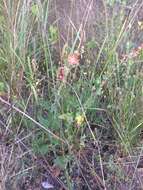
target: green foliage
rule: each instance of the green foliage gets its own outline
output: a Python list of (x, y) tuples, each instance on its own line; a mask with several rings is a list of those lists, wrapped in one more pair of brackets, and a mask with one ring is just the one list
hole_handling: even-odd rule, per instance
[(38, 17), (39, 13), (39, 8), (37, 4), (33, 4), (31, 7), (31, 11), (33, 15), (34, 16)]
[(67, 165), (71, 160), (72, 162), (72, 157), (70, 156), (57, 156), (54, 161), (54, 164), (60, 168), (62, 169), (66, 169)]
[(39, 98), (39, 110), (37, 116), (40, 123), (47, 128), (51, 128), (51, 129), (55, 130), (59, 129), (60, 123), (58, 117), (58, 113), (56, 111), (56, 105), (53, 105), (53, 109), (51, 108), (52, 106), (48, 101), (40, 100)]
[(40, 132), (40, 133), (35, 135), (34, 139), (32, 141), (32, 146), (34, 153), (42, 155), (46, 155), (49, 151), (49, 144), (45, 141), (47, 141), (46, 135), (45, 134)]
[[(139, 142), (139, 138), (143, 128), (143, 95), (142, 82), (143, 78), (142, 71), (143, 49), (137, 57), (130, 58), (124, 61), (120, 58), (122, 53), (129, 54), (135, 45), (124, 28), (125, 10), (117, 10), (118, 14), (111, 11), (111, 15), (106, 21), (105, 25), (99, 24), (99, 28), (103, 34), (103, 41), (97, 42), (98, 35), (89, 37), (91, 40), (84, 42), (80, 37), (80, 32), (71, 32), (74, 39), (70, 47), (67, 41), (64, 46), (59, 48), (63, 51), (56, 49), (60, 36), (58, 27), (54, 24), (48, 24), (48, 18), (49, 10), (48, 3), (51, 1), (39, 1), (29, 4), (24, 1), (17, 5), (13, 4), (17, 1), (11, 1), (11, 4), (6, 2), (8, 9), (0, 9), (0, 33), (1, 37), (0, 50), (0, 95), (5, 91), (7, 86), (10, 93), (17, 89), (17, 96), (13, 99), (13, 103), (25, 113), (32, 117), (34, 121), (38, 121), (42, 127), (39, 128), (25, 117), (24, 114), (14, 115), (14, 127), (16, 132), (22, 128), (22, 134), (33, 132), (32, 137), (27, 144), (32, 147), (33, 152), (37, 155), (52, 155), (53, 162), (63, 170), (67, 169), (68, 165), (74, 157), (73, 155), (81, 151), (86, 146), (87, 142), (93, 142), (93, 134), (101, 140), (103, 136), (99, 137), (98, 133), (108, 125), (106, 130), (110, 133), (109, 128), (114, 130), (113, 136), (121, 146), (123, 150), (127, 152), (135, 145)], [(68, 63), (69, 53), (77, 50), (80, 54), (79, 59), (79, 65), (69, 67)], [(126, 0), (107, 0), (105, 6), (107, 5), (107, 13), (110, 7), (126, 4)], [(68, 69), (66, 79), (63, 81), (58, 79), (57, 75), (58, 71), (61, 66)], [(85, 46), (85, 52), (82, 52), (84, 48), (80, 46)], [(76, 50), (78, 43), (82, 42)], [(61, 142), (56, 136), (64, 141)], [(113, 167), (113, 172), (117, 169)], [(103, 28), (106, 29), (103, 33)], [(107, 123), (110, 119), (110, 124)]]
[(5, 88), (5, 86), (4, 82), (0, 82), (0, 92), (4, 92)]
[(50, 25), (49, 30), (49, 41), (53, 44), (57, 42), (58, 38), (58, 28), (52, 25)]
[(74, 122), (73, 113), (65, 113), (61, 115), (59, 115), (59, 119), (63, 120), (69, 124), (70, 125)]
[(90, 40), (92, 41), (88, 41), (86, 44), (87, 49), (90, 50), (91, 50), (97, 47), (97, 45), (95, 41), (96, 40)]
[(126, 5), (127, 1), (128, 0), (107, 0), (107, 4), (111, 6), (114, 6), (115, 3), (121, 3)]
[(138, 142), (137, 141), (138, 137), (139, 137), (142, 126), (142, 120), (137, 112), (136, 105), (142, 94), (140, 90), (142, 87), (142, 79), (137, 75), (137, 71), (138, 69), (132, 60), (128, 60), (128, 63), (121, 63), (113, 57), (110, 57), (110, 62), (116, 61), (113, 66), (113, 64), (107, 66), (109, 66), (110, 74), (110, 78), (107, 80), (110, 80), (110, 83), (108, 83), (108, 87), (110, 99), (110, 111), (113, 115), (114, 125), (115, 129), (119, 136), (121, 144), (125, 149), (126, 151), (130, 150), (133, 145)]

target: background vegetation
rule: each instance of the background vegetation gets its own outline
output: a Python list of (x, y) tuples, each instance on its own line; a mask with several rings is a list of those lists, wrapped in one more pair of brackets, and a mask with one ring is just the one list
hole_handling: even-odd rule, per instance
[(143, 25), (143, 1), (111, 0), (96, 1), (92, 0), (80, 1), (56, 0), (52, 1), (48, 0), (1, 0), (0, 5), (0, 127), (0, 181), (1, 189), (11, 190), (20, 189), (69, 189), (77, 190), (88, 189), (117, 189), (122, 190), (126, 188), (138, 190), (142, 188), (141, 176), (142, 166), (142, 150), (143, 104), (143, 69), (142, 65), (143, 55), (143, 45), (142, 41)]

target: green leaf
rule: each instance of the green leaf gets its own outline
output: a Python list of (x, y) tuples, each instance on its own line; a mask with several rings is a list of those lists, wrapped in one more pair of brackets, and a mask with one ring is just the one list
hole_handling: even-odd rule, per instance
[(70, 124), (74, 121), (72, 113), (64, 113), (66, 114), (59, 115), (59, 119), (63, 120), (69, 123)]
[(49, 112), (47, 118), (45, 118), (41, 115), (38, 115), (38, 119), (39, 121), (44, 127), (54, 129), (58, 129), (59, 125), (59, 119), (56, 115), (52, 115), (54, 114)]
[(63, 156), (56, 156), (58, 157), (54, 160), (55, 166), (56, 164), (59, 168), (64, 169), (65, 169), (69, 161), (72, 159), (71, 156), (65, 156), (67, 157)]
[(49, 37), (51, 42), (53, 43), (57, 41), (58, 39), (58, 31), (57, 27), (56, 27), (52, 25), (50, 25), (49, 30)]
[(87, 49), (90, 49), (88, 50), (96, 48), (96, 42), (94, 40), (90, 40), (92, 41), (87, 42), (86, 47), (87, 45)]
[(33, 16), (38, 16), (39, 14), (39, 9), (37, 4), (33, 4), (31, 8), (31, 13), (32, 11)]
[(0, 82), (0, 92), (3, 92), (5, 88), (5, 84), (2, 82)]
[(0, 16), (0, 24), (3, 24), (5, 19), (4, 20), (4, 16)]
[(39, 152), (43, 155), (47, 154), (49, 150), (48, 145), (46, 144), (44, 144), (39, 147)]

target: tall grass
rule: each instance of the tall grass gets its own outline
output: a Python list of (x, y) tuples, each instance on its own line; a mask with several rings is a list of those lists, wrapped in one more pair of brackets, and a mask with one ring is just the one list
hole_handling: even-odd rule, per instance
[[(87, 142), (90, 141), (97, 145), (102, 179), (104, 189), (106, 189), (106, 183), (104, 177), (103, 161), (101, 155), (100, 142), (105, 134), (101, 133), (99, 138), (100, 129), (106, 128), (108, 132), (112, 130), (116, 144), (120, 144), (120, 150), (127, 154), (132, 154), (132, 150), (140, 141), (140, 137), (142, 130), (143, 122), (142, 95), (143, 97), (142, 80), (142, 68), (141, 64), (143, 56), (143, 49), (135, 56), (130, 56), (126, 59), (121, 58), (123, 54), (130, 55), (136, 45), (132, 40), (135, 36), (131, 36), (132, 27), (137, 27), (137, 14), (140, 10), (141, 5), (137, 5), (137, 1), (133, 3), (133, 9), (127, 17), (125, 15), (125, 9), (129, 6), (125, 1), (118, 4), (107, 1), (100, 2), (104, 6), (103, 18), (94, 23), (103, 39), (98, 41), (98, 33), (94, 33), (95, 36), (90, 36), (85, 40), (86, 28), (89, 23), (90, 12), (94, 3), (92, 0), (88, 2), (83, 17), (78, 26), (72, 20), (73, 12), (71, 18), (67, 18), (68, 32), (72, 31), (73, 40), (67, 37), (67, 41), (62, 41), (58, 19), (50, 23), (50, 16), (58, 5), (53, 2), (46, 0), (42, 1), (20, 0), (3, 0), (0, 4), (0, 33), (1, 37), (0, 50), (0, 89), (1, 101), (11, 107), (12, 111), (11, 117), (12, 121), (6, 128), (13, 131), (15, 138), (24, 130), (23, 139), (28, 133), (32, 134), (24, 142), (32, 151), (35, 156), (52, 154), (54, 163), (64, 170), (68, 189), (72, 189), (72, 181), (67, 169), (69, 164), (74, 162), (78, 165), (76, 157), (86, 146)], [(81, 55), (78, 65), (69, 65), (68, 57), (77, 53)], [(58, 73), (60, 68), (64, 68), (64, 80), (59, 80)], [(110, 125), (107, 121), (110, 120)]]

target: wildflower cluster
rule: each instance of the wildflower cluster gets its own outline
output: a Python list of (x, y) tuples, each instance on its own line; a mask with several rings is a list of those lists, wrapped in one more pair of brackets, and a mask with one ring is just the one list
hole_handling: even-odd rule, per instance
[(59, 67), (57, 75), (58, 80), (63, 81), (65, 81), (67, 74), (67, 69), (69, 72), (70, 68), (71, 67), (75, 67), (79, 65), (80, 61), (80, 54), (78, 52), (74, 52), (74, 53), (69, 54), (67, 60), (67, 64), (68, 65)]
[(129, 59), (134, 58), (138, 56), (140, 53), (142, 49), (143, 51), (143, 42), (141, 45), (134, 49), (128, 54), (124, 54), (122, 55), (122, 59), (123, 61), (127, 61)]
[(84, 123), (85, 119), (86, 118), (82, 115), (77, 115), (75, 119), (76, 124), (78, 127), (82, 125)]

